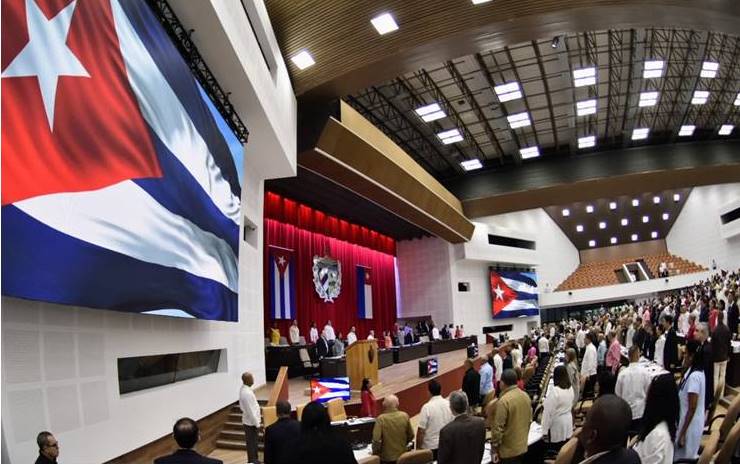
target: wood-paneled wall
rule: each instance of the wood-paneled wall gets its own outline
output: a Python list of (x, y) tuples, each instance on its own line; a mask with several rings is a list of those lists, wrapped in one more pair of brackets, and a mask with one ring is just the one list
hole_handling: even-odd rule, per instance
[(625, 244), (582, 250), (580, 252), (580, 258), (581, 264), (617, 260), (627, 258), (660, 254), (668, 252), (665, 240), (661, 239), (655, 240)]

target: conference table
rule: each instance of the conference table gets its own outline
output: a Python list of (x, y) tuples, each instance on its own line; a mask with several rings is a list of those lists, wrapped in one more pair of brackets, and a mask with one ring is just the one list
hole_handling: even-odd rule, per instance
[(477, 336), (468, 336), (463, 338), (437, 340), (429, 342), (428, 347), (428, 354), (430, 355), (443, 353), (453, 351), (460, 349), (466, 349), (471, 344), (477, 344)]
[(397, 346), (392, 347), (394, 363), (401, 363), (425, 357), (428, 355), (428, 343), (421, 342), (416, 344)]

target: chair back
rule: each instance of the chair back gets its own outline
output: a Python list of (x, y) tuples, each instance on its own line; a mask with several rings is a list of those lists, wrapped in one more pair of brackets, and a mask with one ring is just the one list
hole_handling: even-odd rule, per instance
[(563, 445), (558, 454), (553, 464), (571, 464), (574, 458), (578, 445), (578, 440), (576, 436), (573, 436)]
[(262, 406), (262, 412), (263, 424), (265, 428), (271, 425), (277, 421), (277, 415), (275, 406)]
[(697, 464), (709, 464), (712, 462), (712, 458), (716, 451), (718, 447), (719, 441), (719, 430), (713, 430), (710, 434), (704, 444), (704, 447), (698, 459)]
[(283, 336), (281, 336), (279, 340), (279, 344), (282, 345), (288, 345), (288, 342), (287, 337)]
[(370, 456), (363, 458), (358, 461), (358, 464), (381, 464), (380, 457), (376, 455), (372, 456)]
[(433, 463), (433, 456), (432, 451), (427, 449), (419, 450), (408, 451), (402, 454), (397, 460), (397, 464), (429, 464)]
[(333, 422), (338, 421), (342, 421), (347, 419), (347, 417), (344, 405), (344, 401), (340, 398), (335, 398), (327, 402), (327, 408), (330, 419)]
[(299, 353), (299, 357), (305, 368), (306, 367), (311, 367), (312, 363), (310, 356), (307, 349), (305, 348), (300, 348), (298, 352)]
[(719, 451), (714, 458), (714, 464), (730, 464), (735, 449), (740, 441), (740, 421), (737, 421), (732, 427)]
[(306, 340), (304, 336), (299, 336), (299, 340), (298, 344), (302, 346), (305, 346), (306, 344)]
[(727, 409), (725, 417), (719, 428), (720, 432), (720, 442), (726, 441), (728, 434), (733, 426), (738, 421), (738, 417), (740, 414), (740, 395), (735, 395), (735, 396)]

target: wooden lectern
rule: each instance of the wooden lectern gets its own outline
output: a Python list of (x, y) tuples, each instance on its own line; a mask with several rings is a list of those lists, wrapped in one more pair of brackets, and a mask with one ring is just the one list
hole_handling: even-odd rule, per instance
[(346, 349), (346, 361), (347, 371), (350, 381), (350, 386), (352, 390), (360, 390), (362, 385), (362, 380), (367, 377), (372, 380), (373, 384), (378, 384), (378, 348), (376, 340), (358, 340)]

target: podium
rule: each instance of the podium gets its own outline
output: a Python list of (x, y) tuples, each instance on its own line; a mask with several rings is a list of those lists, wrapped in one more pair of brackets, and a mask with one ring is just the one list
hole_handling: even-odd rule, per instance
[(362, 385), (362, 380), (367, 377), (372, 380), (373, 384), (378, 384), (378, 370), (379, 356), (377, 344), (376, 340), (359, 340), (345, 349), (347, 371), (350, 381), (350, 386), (352, 390), (360, 390)]

